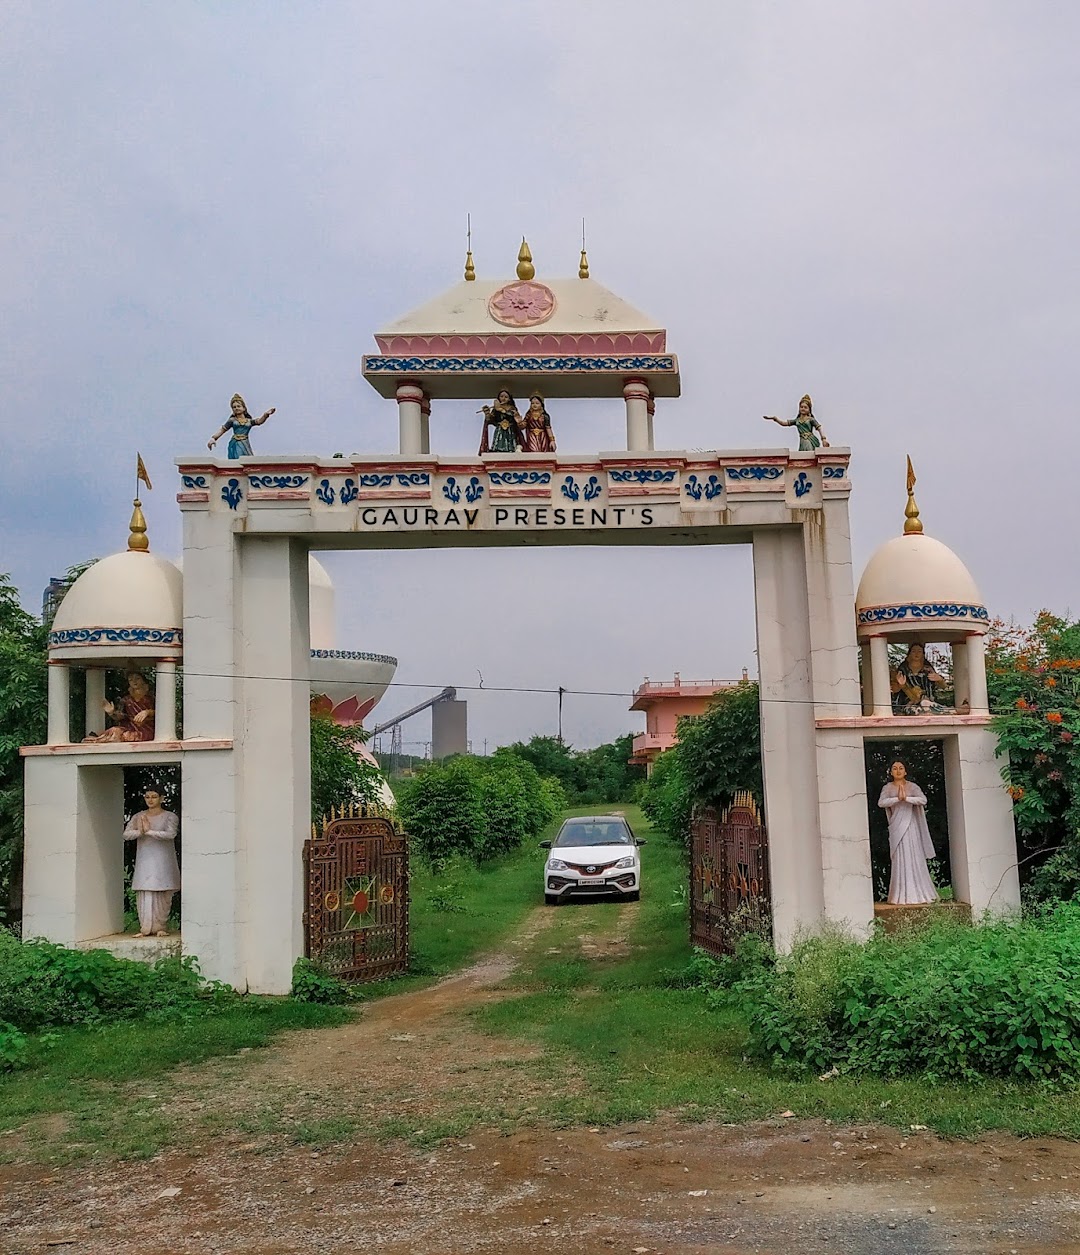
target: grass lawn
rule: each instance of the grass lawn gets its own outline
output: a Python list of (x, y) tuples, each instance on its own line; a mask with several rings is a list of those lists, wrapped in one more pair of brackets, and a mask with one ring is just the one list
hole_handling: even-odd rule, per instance
[[(671, 988), (665, 978), (690, 958), (683, 855), (671, 840), (650, 830), (635, 808), (627, 808), (629, 822), (650, 842), (643, 852), (643, 889), (640, 910), (629, 935), (629, 951), (603, 958), (603, 937), (615, 937), (623, 904), (598, 902), (561, 907), (554, 927), (542, 934), (510, 981), (519, 994), (474, 1011), (474, 1020), (487, 1031), (522, 1038), (545, 1046), (541, 1065), (552, 1080), (552, 1095), (543, 1113), (556, 1122), (596, 1124), (644, 1118), (662, 1111), (677, 1111), (683, 1116), (737, 1122), (794, 1112), (796, 1116), (855, 1122), (874, 1121), (902, 1126), (923, 1125), (945, 1134), (966, 1135), (997, 1128), (1020, 1134), (1080, 1137), (1080, 1088), (1060, 1090), (1034, 1083), (995, 1081), (961, 1084), (868, 1078), (790, 1079), (744, 1057), (745, 1027), (736, 1014), (707, 1011), (703, 991)], [(569, 1088), (558, 1081), (577, 1074), (579, 1082)]]

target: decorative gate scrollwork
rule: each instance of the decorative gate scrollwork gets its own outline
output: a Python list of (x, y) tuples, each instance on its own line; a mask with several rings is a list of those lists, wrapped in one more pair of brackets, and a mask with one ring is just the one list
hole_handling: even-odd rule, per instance
[(739, 936), (749, 931), (767, 936), (771, 927), (767, 834), (753, 796), (741, 791), (721, 814), (709, 806), (696, 811), (691, 823), (691, 887), (690, 891), (691, 943), (715, 955), (730, 953)]
[(305, 954), (334, 976), (345, 981), (374, 981), (406, 969), (408, 962), (408, 840), (388, 818), (359, 804), (334, 813), (324, 820), (321, 835), (313, 824), (311, 838), (304, 845), (305, 889)]

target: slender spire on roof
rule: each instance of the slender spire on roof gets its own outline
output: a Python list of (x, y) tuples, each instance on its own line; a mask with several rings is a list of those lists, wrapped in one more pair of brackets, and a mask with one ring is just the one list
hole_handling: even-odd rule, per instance
[(913, 492), (916, 481), (916, 477), (911, 461), (910, 454), (907, 458), (907, 478), (906, 482), (908, 498), (905, 511), (904, 535), (923, 533), (923, 525), (919, 516), (919, 510)]
[(518, 279), (525, 281), (533, 279), (536, 273), (530, 249), (524, 236), (518, 255), (518, 262), (516, 270)]
[(476, 275), (471, 246), (471, 214), (467, 214), (467, 253), (464, 272), (464, 279), (467, 281), (475, 281)]
[(589, 267), (586, 250), (585, 225), (585, 220), (583, 217), (582, 222), (582, 245), (578, 275), (579, 279), (589, 279)]

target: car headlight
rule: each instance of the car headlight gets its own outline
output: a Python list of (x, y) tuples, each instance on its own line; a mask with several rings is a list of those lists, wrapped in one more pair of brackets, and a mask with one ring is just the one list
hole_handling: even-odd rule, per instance
[(563, 871), (568, 869), (567, 863), (559, 859), (553, 858), (548, 861), (548, 871)]
[(634, 867), (634, 856), (628, 856), (621, 859), (614, 865), (618, 869)]

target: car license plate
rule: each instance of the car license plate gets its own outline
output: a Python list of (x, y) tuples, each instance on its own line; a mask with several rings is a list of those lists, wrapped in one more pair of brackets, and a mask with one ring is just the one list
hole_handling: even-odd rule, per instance
[(582, 879), (583, 883), (588, 883), (593, 884), (598, 883), (602, 883), (602, 877), (598, 876), (583, 876)]

